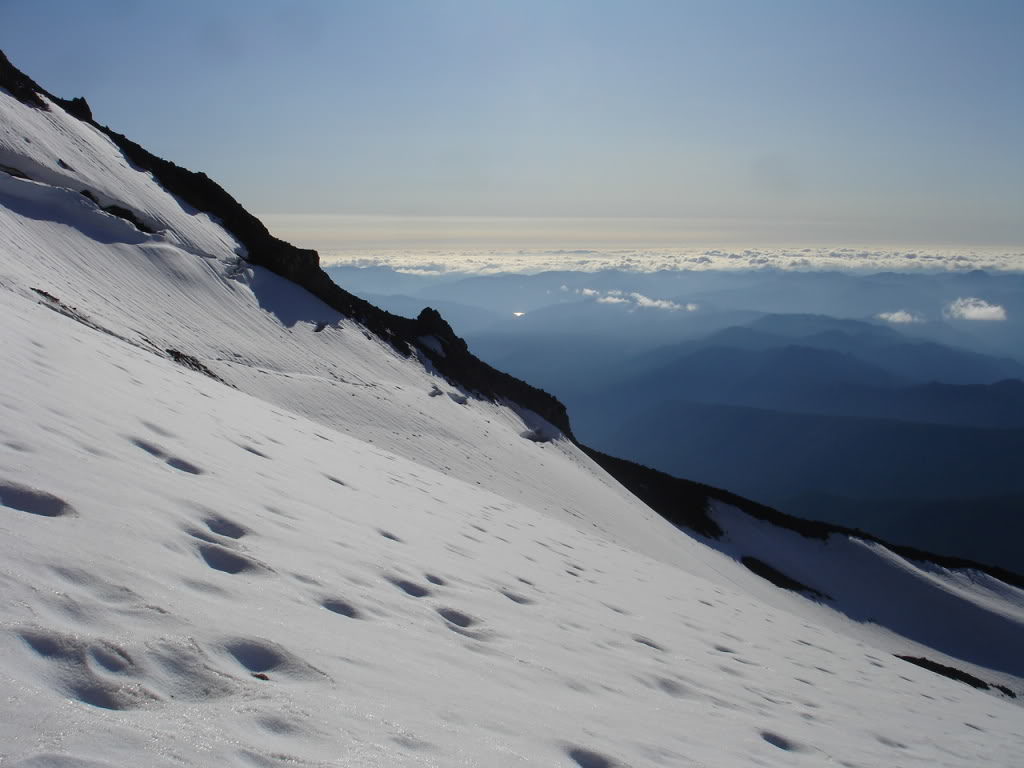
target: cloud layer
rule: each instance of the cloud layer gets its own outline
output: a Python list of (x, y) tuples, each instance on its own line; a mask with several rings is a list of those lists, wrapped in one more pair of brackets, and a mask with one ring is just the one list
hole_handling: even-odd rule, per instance
[(608, 304), (630, 304), (637, 308), (647, 308), (671, 311), (681, 311), (694, 312), (699, 309), (699, 305), (695, 303), (682, 304), (666, 299), (654, 299), (637, 292), (628, 293), (615, 289), (604, 291), (588, 288), (569, 289), (567, 285), (563, 284), (560, 289), (563, 292), (569, 292), (588, 298), (596, 299), (597, 303)]
[(946, 307), (945, 314), (951, 318), (976, 321), (1004, 321), (1008, 318), (1004, 306), (990, 303), (977, 297), (967, 297), (957, 299)]
[(876, 317), (881, 320), (894, 324), (907, 324), (923, 322), (923, 318), (911, 312), (902, 309), (896, 311), (879, 313)]
[[(502, 272), (534, 273), (559, 270), (593, 272), (604, 270), (651, 272), (662, 270), (734, 270), (767, 269), (808, 271), (830, 270), (874, 272), (886, 271), (903, 272), (983, 269), (993, 271), (1024, 271), (1024, 250), (986, 249), (963, 251), (954, 250), (831, 248), (747, 248), (739, 250), (705, 249), (644, 249), (610, 250), (585, 249), (513, 250), (321, 250), (322, 265), (386, 266), (405, 271), (423, 273), (443, 273), (448, 272), (490, 274)], [(302, 242), (306, 247), (317, 247), (315, 242)]]

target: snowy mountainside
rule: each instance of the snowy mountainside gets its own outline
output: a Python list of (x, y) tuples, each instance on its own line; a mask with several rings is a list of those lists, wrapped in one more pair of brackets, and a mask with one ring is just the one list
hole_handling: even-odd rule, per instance
[(930, 765), (1011, 765), (1024, 747), (1021, 707), (908, 664), (830, 624), (776, 608), (725, 578), (716, 584), (572, 526), (554, 517), (245, 394), (6, 291), (0, 300), (6, 362), (0, 476), (3, 609), (0, 619), (0, 674), (5, 692), (0, 753), (17, 766), (212, 765), (458, 765), (675, 766), (926, 763)]
[[(57, 186), (0, 174), (0, 223), (6, 256), (0, 278), (27, 296), (34, 287), (87, 314), (91, 321), (120, 337), (163, 354), (169, 348), (197, 358), (223, 380), (260, 397), (397, 450), (422, 463), (492, 488), (497, 487), (556, 513), (602, 524), (600, 510), (609, 493), (658, 525), (657, 517), (592, 465), (567, 439), (534, 442), (522, 436), (558, 432), (524, 409), (472, 398), (428, 372), (422, 359), (402, 357), (388, 345), (279, 275), (238, 260), (238, 244), (205, 214), (189, 214), (148, 175), (113, 160), (120, 152), (104, 135), (54, 106), (48, 112), (28, 108), (0, 91), (5, 117), (1, 149), (9, 167), (19, 167), (14, 151), (22, 141), (31, 151), (25, 175), (48, 158), (37, 158), (42, 141), (23, 142), (39, 133), (47, 136), (51, 164), (115, 169), (124, 178), (105, 187), (124, 190), (115, 202), (136, 211), (133, 190), (143, 187), (153, 200), (141, 214), (154, 222), (186, 217), (195, 234), (184, 242), (168, 228), (147, 236), (125, 221), (104, 213), (76, 190), (92, 188), (95, 177), (76, 177)], [(563, 466), (589, 466), (585, 473), (564, 472)], [(656, 536), (647, 544), (660, 547)], [(219, 238), (225, 245), (210, 249)]]
[[(725, 533), (718, 539), (686, 536), (624, 489), (558, 428), (514, 400), (484, 398), (437, 373), (449, 340), (425, 336), (412, 354), (251, 259), (249, 249), (215, 217), (191, 207), (130, 160), (108, 135), (41, 92), (34, 106), (0, 88), (0, 322), (3, 328), (0, 439), (0, 672), (7, 692), (0, 724), (0, 757), (25, 766), (164, 765), (715, 765), (927, 762), (936, 765), (1010, 764), (1024, 751), (1022, 707), (993, 687), (987, 694), (892, 657), (928, 657), (1011, 691), (1023, 689), (1024, 593), (981, 572), (908, 561), (878, 545), (842, 535), (820, 543), (717, 503), (709, 514)], [(781, 589), (740, 561), (754, 554), (828, 598)]]

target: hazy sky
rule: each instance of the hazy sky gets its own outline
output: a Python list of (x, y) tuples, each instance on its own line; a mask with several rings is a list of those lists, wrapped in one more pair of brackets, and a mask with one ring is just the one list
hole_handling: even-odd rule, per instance
[(0, 45), (17, 65), (59, 96), (87, 95), (97, 118), (171, 160), (207, 172), (255, 212), (506, 217), (664, 217), (694, 222), (695, 231), (710, 221), (739, 240), (801, 242), (1021, 245), (1024, 232), (1024, 2), (922, 0), (643, 2), (530, 0), (443, 2), (102, 1), (0, 0)]

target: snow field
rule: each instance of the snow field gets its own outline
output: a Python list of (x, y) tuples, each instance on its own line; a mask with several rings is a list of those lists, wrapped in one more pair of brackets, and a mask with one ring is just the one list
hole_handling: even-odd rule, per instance
[(53, 753), (115, 766), (144, 759), (151, 765), (714, 765), (926, 762), (931, 765), (1006, 764), (1021, 749), (1020, 708), (886, 656), (873, 649), (488, 492), (249, 397), (8, 292), (0, 305), (7, 373), (0, 432), (0, 520), (5, 606), (0, 629), (6, 702), (0, 741), (12, 764)]

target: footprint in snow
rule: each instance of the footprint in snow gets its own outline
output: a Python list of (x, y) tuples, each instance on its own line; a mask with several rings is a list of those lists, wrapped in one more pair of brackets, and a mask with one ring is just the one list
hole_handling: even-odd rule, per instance
[(270, 457), (264, 453), (253, 447), (247, 444), (237, 443), (238, 447), (254, 455), (265, 459), (269, 459)]
[(350, 603), (340, 598), (328, 598), (321, 601), (321, 606), (331, 612), (348, 618), (357, 619), (362, 618), (362, 615), (358, 609)]
[(592, 750), (576, 747), (570, 747), (566, 749), (567, 755), (581, 768), (624, 768), (623, 764), (607, 756)]
[(666, 649), (654, 641), (644, 636), (637, 635), (632, 638), (636, 642), (662, 652)]
[(131, 679), (140, 676), (141, 670), (128, 653), (116, 645), (102, 641), (88, 641), (77, 636), (44, 629), (28, 629), (19, 633), (23, 642), (38, 656), (54, 665), (61, 689), (67, 696), (84, 704), (103, 709), (116, 710), (135, 709), (152, 705), (159, 697)]
[(438, 608), (437, 611), (445, 620), (456, 626), (463, 628), (468, 628), (478, 623), (474, 618), (460, 611), (449, 608)]
[(5, 480), (0, 480), (0, 506), (39, 516), (48, 517), (76, 516), (77, 512), (68, 502), (48, 492)]
[(809, 749), (804, 745), (774, 732), (765, 730), (760, 733), (762, 739), (769, 744), (784, 751), (791, 752), (805, 752)]
[(428, 596), (432, 594), (431, 590), (424, 586), (411, 581), (394, 577), (386, 577), (387, 580), (407, 594), (413, 597), (420, 598)]
[(180, 458), (169, 455), (163, 449), (156, 445), (147, 441), (137, 438), (130, 438), (130, 441), (137, 447), (154, 457), (162, 460), (169, 466), (180, 471), (195, 475), (199, 475), (203, 474), (203, 470), (195, 464)]
[(436, 608), (438, 614), (443, 618), (448, 629), (462, 636), (479, 641), (487, 641), (493, 638), (493, 633), (479, 626), (481, 622), (476, 618), (457, 609), (446, 607)]
[(266, 571), (266, 567), (244, 555), (235, 552), (225, 547), (211, 543), (203, 543), (198, 546), (199, 554), (207, 565), (212, 569), (233, 575), (244, 573), (260, 573)]
[(233, 539), (240, 539), (248, 533), (247, 529), (224, 516), (215, 514), (212, 514), (204, 518), (203, 522), (213, 533)]
[(270, 673), (298, 679), (316, 679), (327, 675), (275, 642), (253, 638), (237, 638), (226, 641), (222, 647), (235, 661), (250, 672), (253, 676), (263, 680), (270, 680)]
[(528, 605), (533, 604), (533, 600), (510, 590), (504, 589), (501, 592), (505, 597), (514, 602), (521, 605)]
[(689, 691), (687, 687), (676, 681), (669, 678), (662, 677), (657, 679), (657, 686), (667, 694), (676, 698), (683, 698), (689, 696)]

